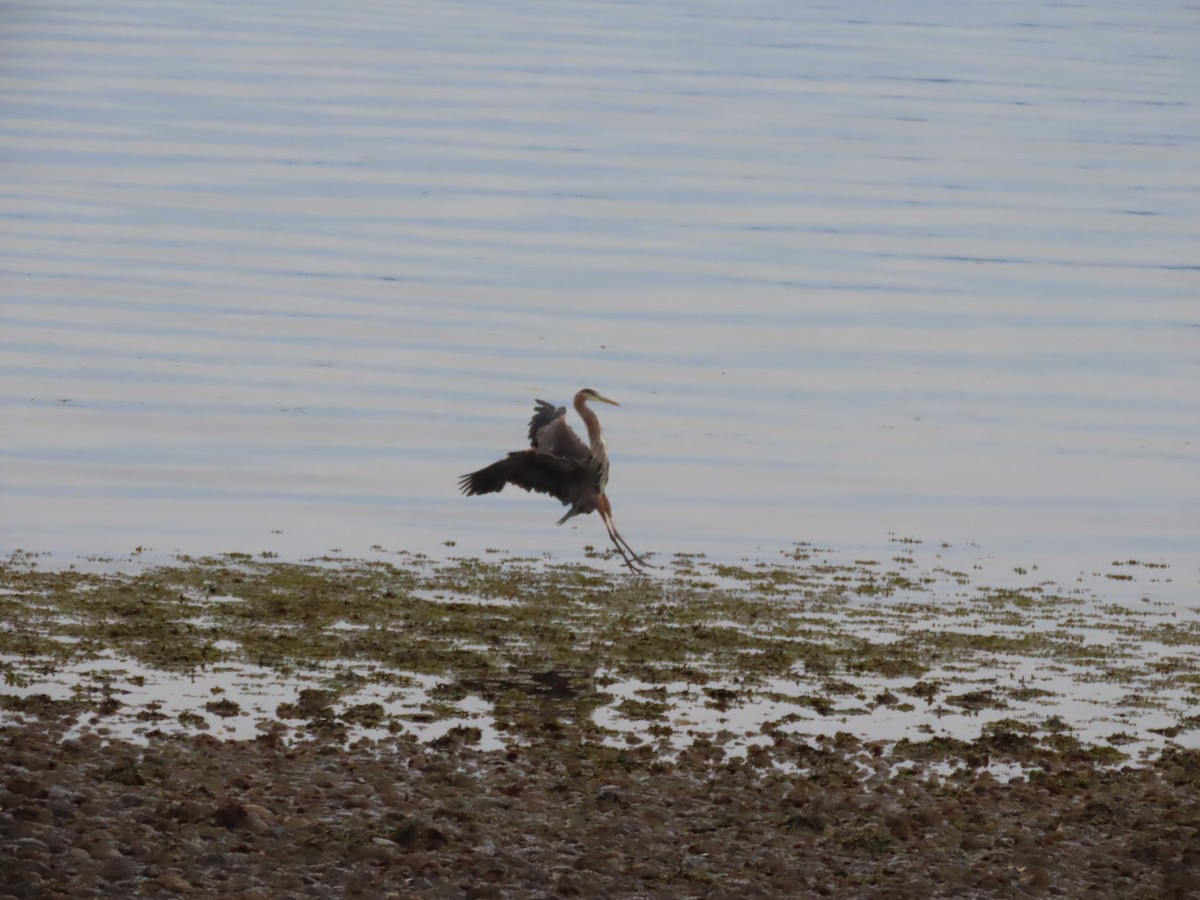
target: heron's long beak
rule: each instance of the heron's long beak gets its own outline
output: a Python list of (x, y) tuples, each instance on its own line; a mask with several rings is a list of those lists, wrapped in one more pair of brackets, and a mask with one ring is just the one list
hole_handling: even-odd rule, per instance
[(597, 394), (595, 399), (596, 399), (602, 402), (616, 406), (620, 406), (619, 403), (606, 397)]

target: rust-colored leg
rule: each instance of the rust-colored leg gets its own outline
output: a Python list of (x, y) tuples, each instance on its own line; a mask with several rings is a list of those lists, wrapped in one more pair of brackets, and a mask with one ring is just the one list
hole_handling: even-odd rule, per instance
[(610, 538), (618, 550), (624, 562), (629, 569), (636, 574), (640, 574), (642, 568), (652, 568), (654, 567), (639, 556), (617, 531), (612, 515), (611, 505), (606, 495), (601, 495), (599, 499), (598, 508)]

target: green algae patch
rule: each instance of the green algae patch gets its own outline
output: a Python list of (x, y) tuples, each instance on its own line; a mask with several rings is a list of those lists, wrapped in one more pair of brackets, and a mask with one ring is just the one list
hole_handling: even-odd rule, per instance
[[(191, 559), (131, 574), (43, 570), (27, 557), (14, 557), (0, 567), (0, 666), (5, 682), (0, 708), (12, 714), (86, 718), (101, 722), (137, 716), (147, 730), (169, 719), (197, 729), (234, 724), (255, 714), (244, 700), (216, 691), (193, 708), (170, 713), (139, 699), (138, 684), (165, 672), (188, 678), (251, 670), (288, 694), (271, 706), (271, 726), (349, 735), (365, 730), (398, 734), (441, 722), (487, 732), (506, 745), (535, 740), (643, 741), (662, 754), (720, 734), (745, 747), (748, 734), (787, 731), (812, 737), (868, 723), (886, 709), (898, 747), (955, 722), (1009, 755), (1045, 750), (1056, 733), (1125, 757), (1133, 743), (1188, 738), (1200, 722), (1200, 621), (1149, 601), (1134, 607), (1034, 579), (1019, 587), (975, 586), (963, 571), (918, 565), (915, 545), (902, 556), (839, 563), (826, 552), (802, 546), (776, 563), (733, 565), (682, 555), (652, 577), (616, 575), (589, 564), (563, 565), (522, 557), (432, 559), (402, 552), (387, 560), (315, 559), (298, 563), (240, 554)], [(1106, 738), (1078, 736), (1107, 715)], [(1140, 730), (1127, 718), (1149, 711), (1159, 716)], [(987, 732), (1000, 720), (1034, 727)], [(1061, 713), (1065, 728), (1054, 731), (1039, 724)], [(964, 737), (958, 752), (986, 752)], [(1097, 699), (1078, 712), (1090, 685)], [(39, 688), (59, 677), (58, 695)]]

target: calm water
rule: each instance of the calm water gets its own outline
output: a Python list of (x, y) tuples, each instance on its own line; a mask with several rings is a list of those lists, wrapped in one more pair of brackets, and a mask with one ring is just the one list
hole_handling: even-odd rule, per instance
[(614, 459), (611, 493), (621, 529), (638, 550), (771, 558), (800, 540), (838, 548), (881, 548), (894, 535), (964, 546), (1007, 564), (1087, 569), (1118, 559), (1168, 560), (1194, 586), (1200, 559), (1200, 12), (1194, 4), (658, 2), (96, 2), (50, 2), (0, 6), (0, 491), (4, 506), (0, 546), (71, 555), (188, 552), (368, 553), (371, 547), (462, 553), (493, 547), (572, 560), (605, 536), (594, 516), (559, 530), (557, 503), (517, 492), (468, 500), (456, 495), (455, 477), (521, 445), (534, 396), (562, 403), (588, 385), (623, 403), (600, 409)]

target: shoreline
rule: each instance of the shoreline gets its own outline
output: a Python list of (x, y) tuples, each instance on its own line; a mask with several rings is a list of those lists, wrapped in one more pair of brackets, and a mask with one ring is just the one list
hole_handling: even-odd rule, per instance
[(1200, 678), (1200, 625), (1196, 610), (1153, 599), (1153, 587), (1171, 574), (1130, 560), (1122, 564), (1136, 595), (1122, 604), (1081, 584), (1061, 588), (1026, 572), (1022, 588), (977, 585), (975, 573), (922, 563), (913, 547), (900, 546), (892, 559), (836, 563), (804, 546), (779, 564), (739, 566), (677, 556), (656, 579), (614, 576), (593, 566), (524, 558), (280, 561), (235, 554), (126, 573), (43, 571), (30, 559), (0, 565), (0, 607), (9, 626), (0, 636), (0, 877), (9, 896), (470, 897), (1004, 896), (1034, 894), (1182, 897), (1200, 890), (1200, 718), (1193, 713)]

